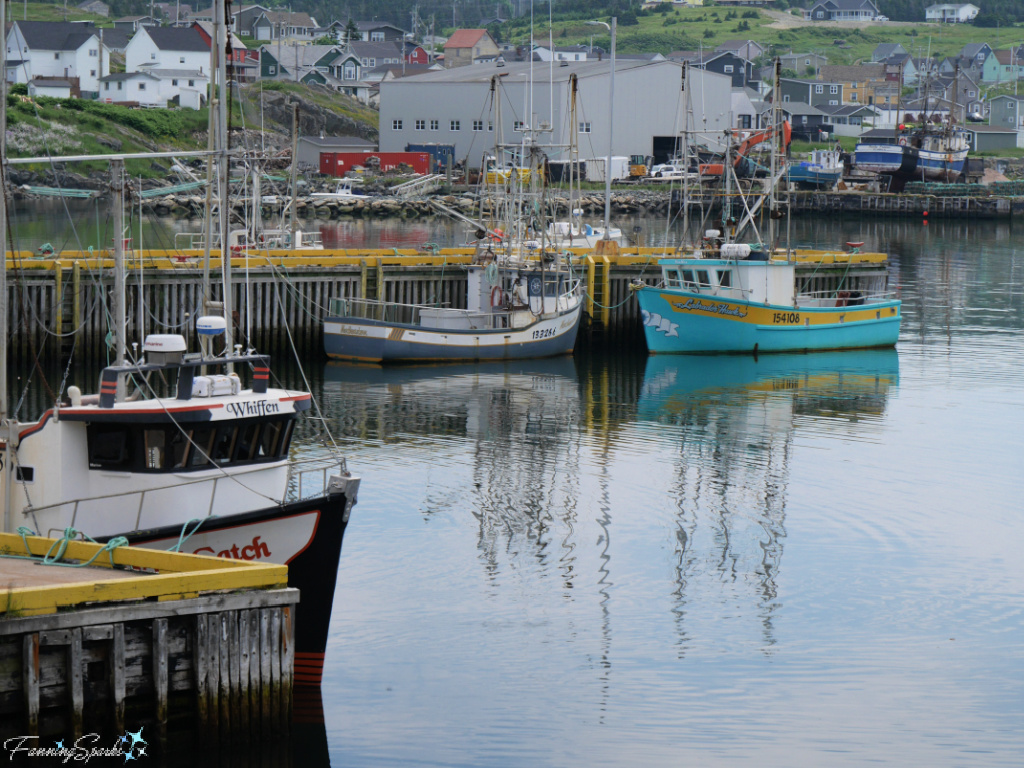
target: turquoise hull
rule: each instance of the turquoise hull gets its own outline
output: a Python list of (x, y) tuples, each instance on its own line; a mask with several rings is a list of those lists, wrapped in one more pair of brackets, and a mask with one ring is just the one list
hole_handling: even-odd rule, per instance
[(900, 302), (895, 300), (845, 307), (799, 307), (759, 304), (736, 299), (719, 300), (715, 297), (673, 289), (648, 287), (637, 291), (647, 345), (651, 354), (692, 354), (786, 352), (891, 347), (898, 341), (901, 319)]

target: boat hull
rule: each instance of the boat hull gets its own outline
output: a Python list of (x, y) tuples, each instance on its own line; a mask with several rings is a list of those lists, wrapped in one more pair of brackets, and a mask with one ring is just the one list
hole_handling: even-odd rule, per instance
[(841, 178), (843, 169), (818, 169), (800, 166), (794, 166), (788, 170), (788, 182), (804, 187), (823, 188), (833, 188)]
[(123, 534), (133, 546), (167, 549), (180, 545), (180, 551), (187, 553), (283, 564), (288, 565), (288, 585), (300, 590), (300, 603), (295, 610), (295, 684), (300, 685), (320, 685), (343, 538), (356, 497), (359, 481), (355, 479), (342, 479), (339, 486), (332, 485), (325, 495), (242, 514), (208, 518), (192, 533), (195, 524), (175, 525)]
[(919, 154), (915, 148), (894, 144), (857, 144), (855, 151), (855, 165), (858, 170), (868, 172), (890, 175), (911, 176), (916, 172)]
[(538, 321), (522, 328), (489, 330), (433, 329), (417, 325), (388, 323), (360, 318), (331, 316), (325, 318), (324, 333), (325, 352), (333, 359), (380, 363), (501, 360), (539, 358), (571, 354), (574, 348), (583, 307), (578, 305), (572, 309)]
[(927, 181), (934, 181), (951, 182), (959, 178), (965, 164), (967, 153), (967, 149), (954, 152), (940, 152), (922, 149), (919, 153), (916, 175)]
[(760, 304), (650, 287), (637, 291), (647, 345), (651, 354), (692, 354), (786, 352), (884, 347), (894, 346), (898, 339), (901, 317), (900, 302), (895, 300), (856, 306), (818, 308)]

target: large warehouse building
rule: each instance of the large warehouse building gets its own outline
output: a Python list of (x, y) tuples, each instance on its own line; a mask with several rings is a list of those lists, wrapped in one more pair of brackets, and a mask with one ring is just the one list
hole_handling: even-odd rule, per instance
[[(492, 153), (495, 143), (495, 111), (491, 96), (492, 81), (497, 77), (503, 143), (516, 143), (522, 124), (536, 128), (545, 123), (551, 124), (550, 144), (569, 144), (571, 121), (570, 76), (577, 77), (576, 121), (579, 158), (604, 157), (608, 151), (610, 68), (608, 60), (572, 63), (562, 66), (540, 63), (480, 64), (382, 82), (380, 86), (380, 151), (401, 151), (411, 144), (454, 144), (456, 160), (465, 161), (468, 167), (479, 167), (483, 155)], [(616, 61), (613, 150), (615, 156), (652, 155), (660, 162), (673, 155), (685, 116), (681, 87), (683, 67), (674, 61)], [(688, 72), (691, 118), (690, 125), (713, 136), (730, 126), (731, 79), (727, 76), (690, 68)], [(567, 153), (551, 153), (550, 160), (568, 159)]]

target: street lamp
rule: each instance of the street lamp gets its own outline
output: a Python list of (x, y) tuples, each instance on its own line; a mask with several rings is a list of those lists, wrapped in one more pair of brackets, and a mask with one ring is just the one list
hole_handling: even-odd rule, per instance
[(602, 239), (606, 240), (610, 239), (610, 210), (613, 138), (614, 106), (615, 62), (617, 18), (613, 16), (610, 23), (595, 20), (586, 22), (586, 25), (603, 26), (609, 30), (611, 38), (611, 71), (609, 109), (609, 145), (605, 173), (606, 179), (604, 225), (604, 235)]

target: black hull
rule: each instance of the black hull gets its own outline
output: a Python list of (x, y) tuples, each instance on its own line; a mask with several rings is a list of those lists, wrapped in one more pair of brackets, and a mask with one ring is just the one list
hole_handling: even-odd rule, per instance
[[(311, 534), (302, 549), (286, 560), (289, 586), (300, 590), (300, 604), (296, 606), (295, 629), (295, 685), (320, 685), (343, 538), (348, 523), (351, 507), (355, 503), (358, 480), (348, 480), (344, 490), (333, 492), (314, 498), (246, 513), (205, 519), (194, 536), (216, 537), (218, 533), (243, 540), (259, 537), (268, 524), (315, 520)], [(177, 542), (182, 532), (181, 524), (123, 534), (131, 545), (167, 549)], [(182, 551), (193, 552), (192, 542), (197, 541), (190, 536)], [(269, 552), (269, 562), (282, 562)], [(248, 558), (243, 554), (241, 559), (261, 559), (258, 551), (254, 557)], [(226, 551), (219, 556), (233, 556)], [(234, 557), (240, 556), (236, 546)]]

